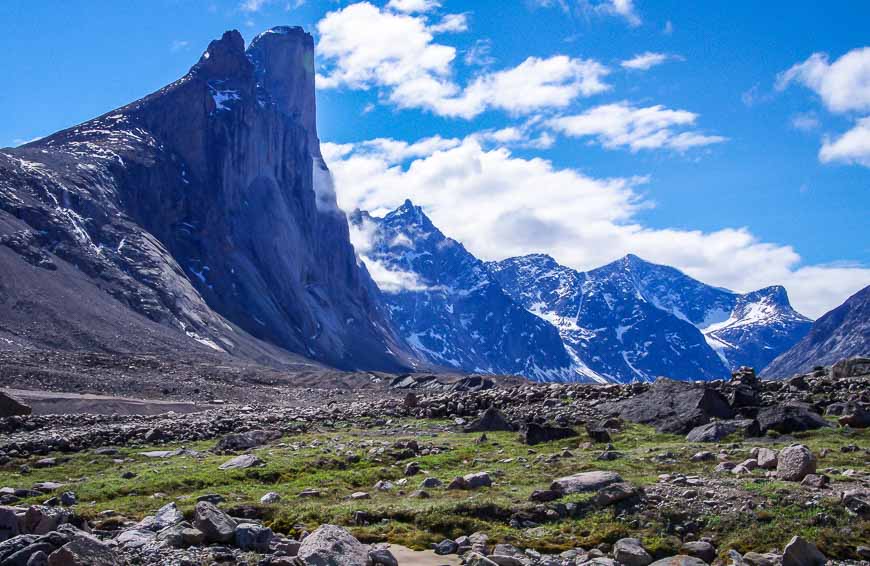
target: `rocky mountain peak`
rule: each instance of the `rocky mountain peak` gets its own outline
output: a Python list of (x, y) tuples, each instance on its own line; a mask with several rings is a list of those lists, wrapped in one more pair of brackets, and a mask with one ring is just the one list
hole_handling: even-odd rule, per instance
[(253, 65), (259, 94), (270, 101), (281, 112), (297, 120), (316, 138), (316, 121), (314, 43), (313, 37), (298, 26), (279, 26), (270, 29), (256, 36), (247, 49), (247, 56)]
[(253, 67), (246, 56), (244, 40), (238, 30), (230, 30), (225, 32), (220, 39), (211, 41), (206, 50), (191, 70), (191, 74), (196, 74), (207, 79), (217, 78), (248, 77), (253, 77)]

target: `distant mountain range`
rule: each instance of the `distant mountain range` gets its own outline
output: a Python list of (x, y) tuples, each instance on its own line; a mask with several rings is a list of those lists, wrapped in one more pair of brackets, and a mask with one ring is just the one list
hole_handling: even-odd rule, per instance
[(811, 370), (815, 366), (830, 365), (842, 359), (859, 356), (870, 357), (870, 286), (867, 286), (846, 300), (843, 304), (819, 318), (812, 326), (808, 333), (795, 345), (780, 355), (767, 366), (762, 373), (763, 377), (783, 378)]
[(315, 124), (314, 39), (298, 27), (276, 27), (256, 36), (248, 47), (237, 30), (214, 40), (185, 76), (150, 95), (84, 123), (19, 147), (0, 149), (0, 350), (52, 350), (228, 356), (286, 368), (322, 366), (395, 372), (445, 368), (476, 372), (520, 374), (535, 380), (618, 382), (653, 379), (660, 375), (686, 379), (715, 379), (744, 364), (777, 376), (846, 355), (867, 353), (867, 289), (815, 324), (792, 309), (783, 287), (769, 287), (745, 295), (706, 285), (670, 267), (656, 265), (630, 255), (593, 271), (577, 272), (542, 254), (485, 263), (439, 230), (420, 208), (408, 202), (381, 219), (359, 211), (349, 221), (368, 238), (365, 249), (353, 247), (348, 220), (338, 207), (331, 177), (322, 157)]
[(368, 261), (404, 277), (405, 284), (396, 289), (384, 290), (383, 299), (394, 323), (409, 345), (421, 356), (437, 365), (477, 372), (518, 374), (541, 381), (563, 381), (576, 379), (571, 359), (556, 328), (528, 311), (508, 296), (485, 264), (470, 253), (458, 242), (444, 236), (420, 209), (407, 200), (402, 206), (380, 219), (363, 212), (356, 212), (350, 216), (351, 223), (368, 234), (371, 248), (366, 252)]
[[(670, 267), (653, 264), (631, 255), (589, 272), (579, 272), (559, 264), (547, 255), (536, 254), (487, 263), (480, 262), (459, 243), (444, 236), (419, 207), (407, 202), (381, 219), (357, 212), (351, 223), (374, 227), (368, 259), (411, 278), (417, 287), (383, 293), (391, 316), (403, 337), (423, 356), (436, 363), (477, 371), (514, 371), (534, 379), (615, 382), (652, 380), (661, 375), (685, 379), (713, 379), (727, 376), (732, 369), (746, 364), (760, 369), (806, 334), (813, 322), (791, 308), (785, 289), (776, 285), (744, 295), (704, 284)], [(555, 329), (562, 344), (557, 344), (548, 329)], [(509, 337), (521, 338), (511, 343)]]

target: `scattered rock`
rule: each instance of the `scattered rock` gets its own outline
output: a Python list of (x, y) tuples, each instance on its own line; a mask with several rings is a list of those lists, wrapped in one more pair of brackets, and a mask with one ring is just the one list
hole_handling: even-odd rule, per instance
[(491, 406), (483, 412), (478, 418), (473, 421), (463, 429), (465, 433), (504, 431), (511, 431), (514, 429), (501, 412)]
[(804, 445), (796, 444), (783, 449), (778, 456), (777, 472), (777, 477), (782, 480), (789, 481), (802, 481), (806, 475), (815, 473), (816, 469), (816, 459), (810, 450)]
[(532, 445), (575, 437), (577, 436), (577, 432), (572, 428), (552, 426), (553, 425), (541, 425), (534, 423), (525, 423), (520, 430), (520, 438), (523, 443), (528, 445)]
[(367, 548), (343, 528), (333, 525), (322, 525), (303, 540), (299, 548), (297, 557), (307, 565), (314, 566), (366, 566), (368, 561), (368, 553)]
[(618, 482), (622, 482), (622, 478), (617, 473), (608, 471), (589, 471), (555, 479), (551, 484), (550, 489), (563, 495), (585, 492), (597, 491), (604, 487)]
[(824, 566), (827, 561), (825, 556), (819, 551), (815, 545), (799, 536), (795, 536), (791, 540), (785, 547), (782, 558), (782, 566)]
[(643, 547), (639, 539), (631, 538), (624, 538), (619, 540), (614, 544), (613, 555), (614, 559), (625, 566), (646, 566), (653, 562), (652, 557)]
[(244, 469), (256, 466), (264, 465), (264, 462), (255, 455), (251, 454), (242, 454), (231, 459), (219, 466), (219, 469), (223, 470)]
[(197, 503), (195, 507), (194, 525), (203, 533), (206, 541), (210, 543), (228, 543), (233, 541), (234, 536), (237, 523), (225, 513), (210, 503), (203, 501)]

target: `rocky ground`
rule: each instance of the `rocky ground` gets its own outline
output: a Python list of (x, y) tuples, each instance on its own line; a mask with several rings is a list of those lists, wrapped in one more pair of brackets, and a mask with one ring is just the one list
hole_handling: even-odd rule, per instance
[[(856, 563), (870, 559), (870, 392), (869, 361), (852, 361), (783, 382), (758, 381), (750, 370), (737, 372), (731, 380), (703, 385), (674, 382), (605, 386), (495, 382), (479, 378), (374, 375), (347, 377), (349, 385), (318, 389), (284, 387), (282, 396), (253, 396), (245, 403), (206, 394), (199, 412), (155, 415), (23, 415), (0, 418), (0, 564), (344, 564), (609, 565), (685, 564), (810, 565), (824, 562)], [(0, 411), (16, 412), (14, 402), (0, 399)]]

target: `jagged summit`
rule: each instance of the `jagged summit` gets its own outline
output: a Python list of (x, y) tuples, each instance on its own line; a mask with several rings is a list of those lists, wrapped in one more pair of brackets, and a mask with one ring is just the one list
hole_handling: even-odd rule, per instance
[[(331, 177), (321, 157), (316, 128), (313, 39), (300, 28), (280, 27), (261, 34), (246, 48), (239, 32), (230, 30), (211, 43), (199, 60), (183, 78), (133, 103), (19, 149), (0, 152), (0, 215), (0, 244), (15, 251), (4, 267), (14, 296), (25, 265), (71, 265), (86, 277), (95, 297), (108, 294), (130, 311), (215, 349), (240, 355), (263, 355), (264, 342), (336, 367), (399, 370), (415, 363), (405, 344), (396, 337), (380, 306), (367, 273), (357, 266), (345, 216), (338, 213)], [(75, 346), (85, 340), (95, 348), (109, 347), (104, 338), (89, 340), (86, 332), (68, 341)], [(48, 308), (58, 293), (47, 291), (38, 306)], [(52, 277), (66, 278), (66, 270), (58, 268)]]

